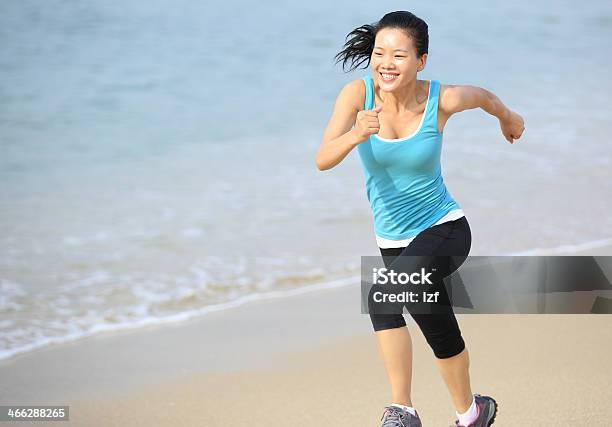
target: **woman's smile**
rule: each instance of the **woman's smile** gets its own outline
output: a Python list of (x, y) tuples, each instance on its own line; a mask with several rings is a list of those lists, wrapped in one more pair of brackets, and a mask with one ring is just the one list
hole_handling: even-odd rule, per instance
[(384, 82), (391, 82), (395, 81), (399, 74), (394, 73), (390, 73), (380, 72), (381, 77)]

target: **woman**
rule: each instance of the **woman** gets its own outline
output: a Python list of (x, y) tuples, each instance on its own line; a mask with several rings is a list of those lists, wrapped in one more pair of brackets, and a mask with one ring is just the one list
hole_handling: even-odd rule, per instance
[[(458, 268), (468, 255), (471, 244), (471, 231), (464, 213), (445, 187), (440, 168), (440, 156), (443, 130), (446, 123), (453, 114), (469, 109), (480, 108), (499, 119), (502, 134), (510, 144), (522, 136), (525, 127), (521, 116), (510, 110), (492, 93), (480, 87), (441, 84), (437, 81), (417, 80), (417, 73), (425, 68), (428, 50), (428, 25), (422, 20), (406, 10), (386, 14), (377, 24), (361, 26), (349, 33), (343, 50), (336, 55), (337, 61), (351, 62), (351, 69), (357, 69), (362, 63), (371, 64), (372, 74), (344, 85), (339, 95), (316, 157), (318, 170), (327, 170), (339, 164), (353, 148), (357, 147), (364, 172), (368, 199), (373, 213), (376, 239), (386, 266), (399, 265), (398, 260), (405, 256), (435, 257), (440, 266), (446, 261), (445, 276)], [(414, 312), (408, 309), (434, 353), (439, 370), (447, 386), (456, 410), (455, 426), (491, 426), (497, 413), (497, 404), (493, 398), (472, 393), (470, 386), (468, 353), (452, 309), (430, 313)], [(377, 336), (381, 354), (390, 381), (393, 402), (385, 407), (382, 418), (384, 427), (400, 426), (421, 427), (421, 422), (411, 400), (412, 342), (402, 312), (384, 313), (370, 309), (370, 317)], [(448, 296), (439, 277), (434, 285), (441, 293), (441, 300), (448, 302)], [(448, 256), (459, 257), (460, 262), (448, 264)]]

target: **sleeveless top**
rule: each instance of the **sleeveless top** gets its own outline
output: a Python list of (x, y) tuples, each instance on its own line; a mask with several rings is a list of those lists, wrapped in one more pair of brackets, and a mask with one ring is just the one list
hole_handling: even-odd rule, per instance
[[(358, 145), (358, 151), (365, 179), (366, 193), (374, 217), (374, 230), (379, 247), (404, 247), (423, 230), (443, 222), (455, 220), (464, 216), (463, 211), (447, 190), (443, 180), (440, 161), (442, 142), (442, 135), (438, 130), (438, 99), (440, 88), (440, 82), (431, 79), (426, 107), (418, 127), (414, 133), (406, 137), (397, 139), (386, 139), (374, 134)], [(371, 75), (363, 77), (366, 87), (365, 110), (374, 109), (374, 82)]]

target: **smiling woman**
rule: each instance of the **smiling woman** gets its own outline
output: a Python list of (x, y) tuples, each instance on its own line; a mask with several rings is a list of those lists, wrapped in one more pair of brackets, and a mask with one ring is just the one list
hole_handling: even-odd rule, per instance
[[(316, 158), (317, 167), (321, 170), (329, 169), (340, 163), (353, 148), (357, 147), (365, 178), (366, 192), (373, 215), (375, 236), (386, 266), (408, 275), (421, 268), (433, 268), (450, 274), (459, 268), (468, 255), (471, 247), (471, 230), (463, 211), (444, 184), (441, 168), (441, 156), (444, 125), (453, 114), (469, 109), (480, 108), (498, 118), (503, 136), (511, 143), (520, 137), (524, 129), (523, 118), (510, 110), (492, 92), (473, 86), (445, 85), (436, 80), (417, 80), (417, 73), (425, 69), (429, 45), (428, 26), (422, 19), (407, 11), (397, 11), (385, 15), (377, 24), (360, 26), (349, 33), (343, 50), (336, 55), (336, 62), (342, 61), (343, 68), (350, 62), (349, 71), (364, 64), (371, 67), (371, 73), (348, 83), (340, 92)], [(438, 292), (446, 310), (432, 304), (426, 314), (407, 303), (406, 307), (421, 330), (436, 357), (437, 365), (455, 404), (457, 419), (454, 425), (484, 427), (493, 424), (497, 411), (497, 403), (493, 398), (471, 393), (469, 373), (469, 355), (441, 277), (431, 286)], [(383, 412), (383, 427), (402, 425), (421, 427), (421, 422), (411, 400), (412, 344), (403, 314), (404, 304), (388, 306), (374, 303), (371, 291), (368, 300), (369, 313), (391, 385), (393, 401)], [(405, 257), (435, 260), (426, 265), (401, 261)], [(449, 255), (459, 262), (448, 263)], [(407, 271), (402, 271), (403, 266), (410, 266)]]

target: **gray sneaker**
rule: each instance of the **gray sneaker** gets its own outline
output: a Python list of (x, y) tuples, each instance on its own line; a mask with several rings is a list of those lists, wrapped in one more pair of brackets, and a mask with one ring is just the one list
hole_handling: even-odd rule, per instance
[(381, 418), (383, 422), (381, 427), (422, 427), (422, 425), (417, 412), (415, 411), (416, 415), (412, 415), (409, 411), (403, 409), (395, 406), (386, 406), (383, 414)]
[(498, 409), (498, 405), (496, 401), (491, 397), (487, 396), (483, 396), (479, 394), (474, 394), (474, 397), (478, 412), (478, 415), (475, 421), (467, 426), (460, 425), (457, 419), (452, 427), (488, 427), (492, 425), (495, 419)]

